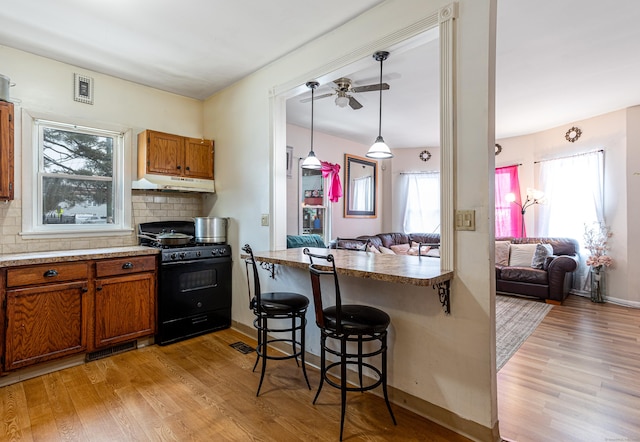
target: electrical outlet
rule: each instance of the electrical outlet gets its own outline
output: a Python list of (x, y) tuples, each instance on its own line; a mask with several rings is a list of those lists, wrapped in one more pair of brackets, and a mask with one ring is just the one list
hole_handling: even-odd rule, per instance
[(455, 213), (455, 229), (460, 230), (475, 231), (475, 210), (457, 210)]
[(269, 215), (267, 214), (262, 214), (261, 217), (261, 226), (269, 226)]

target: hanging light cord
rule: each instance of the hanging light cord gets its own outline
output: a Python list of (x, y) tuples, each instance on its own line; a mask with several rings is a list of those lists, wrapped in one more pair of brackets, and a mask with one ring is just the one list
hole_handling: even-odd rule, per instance
[(310, 141), (311, 145), (310, 144), (310, 149), (313, 153), (313, 144), (314, 124), (314, 92), (316, 85), (317, 84), (312, 84), (310, 85), (308, 84), (311, 89), (311, 95), (312, 93), (311, 101), (312, 105), (311, 106), (311, 137)]
[(380, 62), (380, 78), (379, 87), (380, 85), (379, 94), (379, 133), (378, 137), (381, 137), (381, 131), (382, 109), (382, 83), (383, 63), (384, 59), (385, 58), (381, 57), (379, 58)]

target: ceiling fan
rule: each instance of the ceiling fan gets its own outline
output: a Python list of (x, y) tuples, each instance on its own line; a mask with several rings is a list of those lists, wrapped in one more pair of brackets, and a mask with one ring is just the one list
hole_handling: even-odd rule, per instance
[[(334, 88), (334, 92), (321, 95), (315, 97), (314, 100), (328, 97), (336, 95), (335, 104), (340, 107), (345, 107), (348, 105), (355, 110), (362, 108), (362, 104), (354, 98), (351, 94), (365, 92), (384, 90), (387, 90), (391, 87), (386, 83), (380, 83), (353, 87), (351, 79), (343, 77), (333, 81), (338, 87)], [(307, 102), (311, 101), (311, 98), (302, 99), (301, 102)]]

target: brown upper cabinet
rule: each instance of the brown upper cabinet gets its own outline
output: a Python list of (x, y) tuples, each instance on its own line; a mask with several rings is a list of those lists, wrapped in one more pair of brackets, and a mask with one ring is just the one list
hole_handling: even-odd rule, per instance
[(142, 177), (145, 173), (205, 179), (214, 179), (214, 144), (212, 140), (190, 138), (149, 130), (145, 130), (138, 135), (138, 175)]
[(14, 108), (12, 103), (0, 101), (0, 200), (14, 200)]

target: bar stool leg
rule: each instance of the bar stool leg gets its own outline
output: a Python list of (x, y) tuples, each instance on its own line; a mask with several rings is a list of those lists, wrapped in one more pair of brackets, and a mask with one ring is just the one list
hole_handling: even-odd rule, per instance
[(267, 332), (267, 317), (263, 317), (261, 320), (262, 328), (258, 334), (263, 336), (261, 338), (262, 344), (260, 348), (262, 353), (262, 360), (261, 375), (257, 392), (255, 396), (259, 396), (260, 391), (264, 378), (266, 370), (266, 363), (268, 355), (267, 354), (268, 349), (267, 340), (268, 339)]
[(346, 336), (341, 336), (341, 356), (340, 354), (341, 361), (341, 413), (340, 436), (340, 441), (342, 441), (343, 435), (344, 422), (346, 407), (347, 385), (347, 360), (346, 356), (347, 348), (347, 343)]
[(310, 384), (308, 378), (306, 370), (305, 357), (305, 341), (306, 317), (304, 312), (300, 316), (301, 324), (301, 341), (302, 345), (301, 350), (301, 361), (303, 374), (309, 390), (311, 390)]
[(394, 425), (397, 425), (397, 423), (389, 401), (387, 390), (387, 336), (386, 331), (381, 339), (383, 347), (382, 358), (382, 381), (383, 393), (386, 404)]
[(323, 386), (325, 380), (326, 372), (326, 355), (325, 351), (326, 341), (326, 335), (324, 331), (321, 331), (321, 359), (320, 368), (321, 372), (320, 373), (320, 381), (317, 392), (312, 403), (315, 404), (318, 398)]

